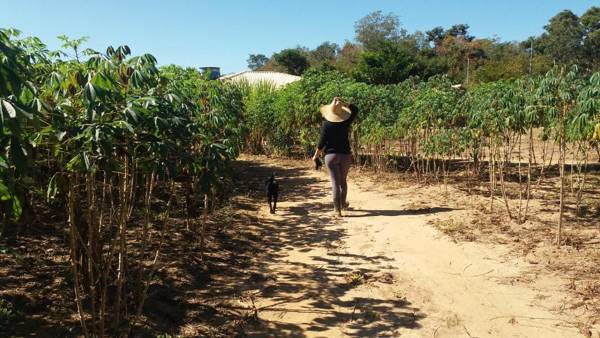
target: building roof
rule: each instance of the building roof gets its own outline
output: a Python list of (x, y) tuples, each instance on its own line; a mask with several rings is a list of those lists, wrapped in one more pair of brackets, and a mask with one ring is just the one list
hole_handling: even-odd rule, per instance
[(296, 81), (300, 79), (301, 77), (284, 73), (272, 71), (244, 71), (240, 72), (226, 75), (220, 77), (219, 80), (229, 82), (245, 82), (251, 85), (255, 85), (261, 83), (271, 83), (277, 87), (281, 87)]

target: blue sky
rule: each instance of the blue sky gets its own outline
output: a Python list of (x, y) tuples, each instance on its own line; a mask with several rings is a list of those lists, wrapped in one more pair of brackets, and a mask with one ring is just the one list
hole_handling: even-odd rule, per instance
[(63, 34), (73, 37), (90, 36), (87, 47), (103, 50), (109, 45), (129, 44), (135, 54), (148, 52), (156, 56), (161, 65), (173, 63), (185, 66), (221, 66), (224, 73), (246, 69), (246, 59), (251, 52), (269, 55), (284, 48), (300, 45), (313, 48), (325, 40), (340, 43), (354, 38), (354, 21), (373, 11), (392, 12), (399, 16), (404, 28), (410, 32), (429, 29), (435, 26), (449, 26), (456, 23), (468, 23), (471, 27), (471, 34), (480, 37), (498, 37), (504, 41), (519, 40), (541, 33), (549, 18), (563, 9), (570, 9), (579, 15), (593, 5), (600, 6), (599, 0), (452, 0), (363, 0), (213, 0), (118, 0), (0, 0), (0, 27), (11, 27), (19, 29), (26, 35), (39, 36), (52, 50), (60, 47), (56, 36)]

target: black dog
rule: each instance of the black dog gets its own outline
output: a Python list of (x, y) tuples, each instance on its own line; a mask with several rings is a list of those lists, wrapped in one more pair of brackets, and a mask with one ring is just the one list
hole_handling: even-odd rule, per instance
[(321, 160), (317, 157), (317, 159), (316, 157), (314, 161), (315, 163), (315, 170), (319, 171), (321, 169), (322, 165), (323, 165)]
[(276, 211), (277, 200), (278, 200), (279, 185), (275, 178), (276, 174), (274, 173), (265, 181), (266, 191), (267, 197), (271, 214), (274, 214)]

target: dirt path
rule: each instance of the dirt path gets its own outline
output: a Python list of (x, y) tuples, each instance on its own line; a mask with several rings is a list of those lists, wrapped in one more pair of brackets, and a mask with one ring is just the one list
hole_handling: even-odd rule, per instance
[(353, 207), (342, 220), (330, 218), (329, 187), (326, 172), (309, 171), (296, 162), (279, 163), (261, 158), (252, 158), (258, 165), (282, 169), (282, 198), (277, 215), (270, 215), (265, 203), (258, 216), (260, 221), (275, 225), (279, 232), (263, 237), (267, 241), (283, 243), (276, 254), (261, 262), (264, 270), (255, 279), (262, 279), (262, 290), (243, 300), (241, 306), (256, 307), (259, 320), (249, 331), (250, 336), (299, 337), (582, 337), (578, 329), (570, 324), (565, 313), (560, 318), (557, 314), (565, 296), (561, 291), (565, 282), (547, 273), (533, 273), (531, 264), (509, 255), (506, 247), (472, 242), (456, 243), (427, 223), (431, 220), (459, 218), (470, 211), (440, 205), (430, 206), (417, 189), (409, 188), (383, 192), (355, 180), (350, 184), (349, 201)]

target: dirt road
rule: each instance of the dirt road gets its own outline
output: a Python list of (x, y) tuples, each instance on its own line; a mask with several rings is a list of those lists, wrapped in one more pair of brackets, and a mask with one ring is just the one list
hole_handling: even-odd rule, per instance
[(260, 221), (275, 225), (279, 231), (264, 237), (264, 241), (276, 240), (283, 244), (276, 254), (261, 262), (264, 270), (255, 278), (264, 280), (263, 289), (242, 301), (244, 307), (256, 307), (259, 320), (249, 331), (250, 336), (305, 337), (581, 337), (572, 314), (560, 310), (566, 296), (562, 291), (566, 282), (548, 272), (542, 273), (524, 260), (509, 253), (507, 247), (473, 242), (457, 243), (429, 224), (432, 219), (440, 221), (459, 219), (470, 211), (459, 206), (434, 205), (416, 188), (410, 187), (388, 191), (371, 186), (367, 180), (357, 180), (356, 172), (349, 188), (349, 199), (352, 209), (340, 220), (330, 216), (329, 184), (326, 172), (311, 171), (297, 162), (276, 163), (262, 158), (252, 158), (260, 166), (279, 168), (283, 200), (276, 215), (269, 215), (266, 203), (257, 216)]

